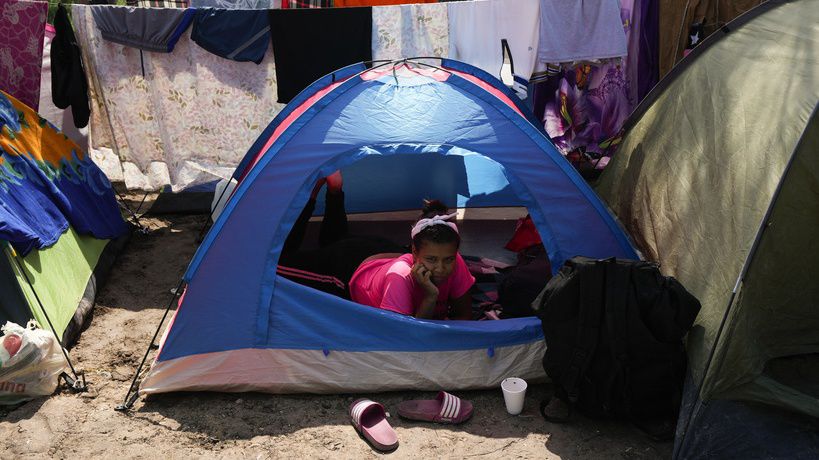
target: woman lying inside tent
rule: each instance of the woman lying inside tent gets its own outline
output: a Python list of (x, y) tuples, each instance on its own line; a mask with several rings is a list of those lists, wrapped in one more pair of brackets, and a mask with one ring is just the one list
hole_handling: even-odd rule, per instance
[[(421, 215), (411, 231), (412, 244), (410, 253), (405, 253), (404, 247), (381, 237), (348, 235), (341, 172), (337, 172), (317, 183), (307, 204), (294, 225), (283, 247), (277, 271), (279, 275), (308, 286), (348, 298), (358, 303), (424, 319), (472, 319), (470, 289), (475, 282), (458, 250), (461, 239), (456, 224), (450, 221), (455, 214), (447, 214), (448, 208), (439, 201), (425, 201)], [(318, 193), (325, 182), (327, 184), (325, 213), (321, 223), (319, 240), (320, 248), (313, 250), (299, 250), (306, 232), (307, 223), (312, 215)]]

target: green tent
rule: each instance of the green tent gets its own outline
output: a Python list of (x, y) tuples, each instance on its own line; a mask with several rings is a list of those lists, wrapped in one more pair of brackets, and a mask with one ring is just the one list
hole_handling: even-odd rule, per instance
[[(77, 337), (86, 318), (92, 309), (97, 287), (108, 272), (124, 242), (122, 238), (114, 241), (98, 239), (87, 235), (79, 235), (70, 227), (53, 246), (38, 250), (33, 250), (24, 257), (18, 256), (5, 241), (0, 243), (3, 249), (0, 255), (0, 324), (10, 321), (23, 325), (30, 319), (35, 319), (44, 329), (49, 327), (46, 313), (65, 346), (70, 345)], [(45, 314), (39, 303), (46, 308)]]
[(33, 318), (45, 329), (52, 327), (65, 346), (74, 341), (92, 308), (97, 286), (112, 265), (128, 234), (128, 227), (122, 219), (111, 185), (91, 159), (72, 141), (32, 109), (0, 89), (0, 326), (9, 320), (23, 326)]
[[(687, 340), (694, 402), (681, 413), (678, 436), (691, 436), (701, 424), (697, 420), (713, 401), (744, 401), (819, 418), (819, 242), (815, 230), (819, 222), (819, 21), (819, 0), (770, 1), (735, 20), (705, 41), (657, 86), (631, 117), (617, 155), (598, 182), (596, 189), (623, 223), (646, 258), (660, 263), (662, 271), (679, 279), (702, 302), (702, 310)], [(687, 457), (684, 445), (677, 455)]]

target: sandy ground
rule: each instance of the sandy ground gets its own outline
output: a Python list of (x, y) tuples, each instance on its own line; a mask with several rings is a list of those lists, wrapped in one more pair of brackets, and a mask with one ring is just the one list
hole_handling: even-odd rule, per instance
[[(195, 249), (195, 240), (205, 216), (144, 216), (142, 221), (151, 231), (147, 234), (136, 233), (117, 261), (108, 283), (100, 290), (92, 322), (70, 353), (77, 368), (85, 372), (91, 391), (75, 395), (62, 388), (55, 396), (34, 400), (15, 408), (0, 407), (0, 458), (167, 458), (370, 458), (382, 456), (361, 440), (348, 422), (346, 410), (354, 395), (332, 395), (328, 396), (207, 393), (179, 393), (138, 400), (130, 413), (115, 412), (114, 407), (122, 402), (134, 372), (147, 347), (171, 295)], [(474, 419), (460, 426), (441, 426), (404, 421), (396, 416), (389, 418), (400, 438), (400, 448), (387, 456), (394, 458), (582, 458), (629, 459), (670, 458), (672, 444), (652, 442), (629, 424), (595, 421), (578, 416), (571, 424), (558, 425), (545, 422), (536, 410), (544, 389), (537, 385), (528, 392), (523, 415), (507, 415), (500, 390), (461, 392), (457, 394), (472, 401), (476, 408)], [(369, 395), (391, 409), (404, 399), (432, 398), (434, 393), (400, 392)]]

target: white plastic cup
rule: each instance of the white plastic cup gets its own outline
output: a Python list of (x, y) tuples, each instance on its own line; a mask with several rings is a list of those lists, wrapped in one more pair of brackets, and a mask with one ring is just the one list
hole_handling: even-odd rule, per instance
[(503, 380), (501, 386), (503, 393), (507, 412), (512, 415), (517, 415), (521, 413), (523, 408), (527, 385), (526, 381), (520, 378), (511, 377)]

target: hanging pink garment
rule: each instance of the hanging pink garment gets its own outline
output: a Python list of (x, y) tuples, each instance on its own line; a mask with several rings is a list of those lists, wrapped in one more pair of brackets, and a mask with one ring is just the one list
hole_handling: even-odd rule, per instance
[(7, 92), (36, 111), (39, 105), (39, 99), (43, 44), (48, 5), (46, 2), (39, 2), (15, 0), (0, 0), (0, 37), (3, 37), (3, 46), (0, 50), (0, 88)]

